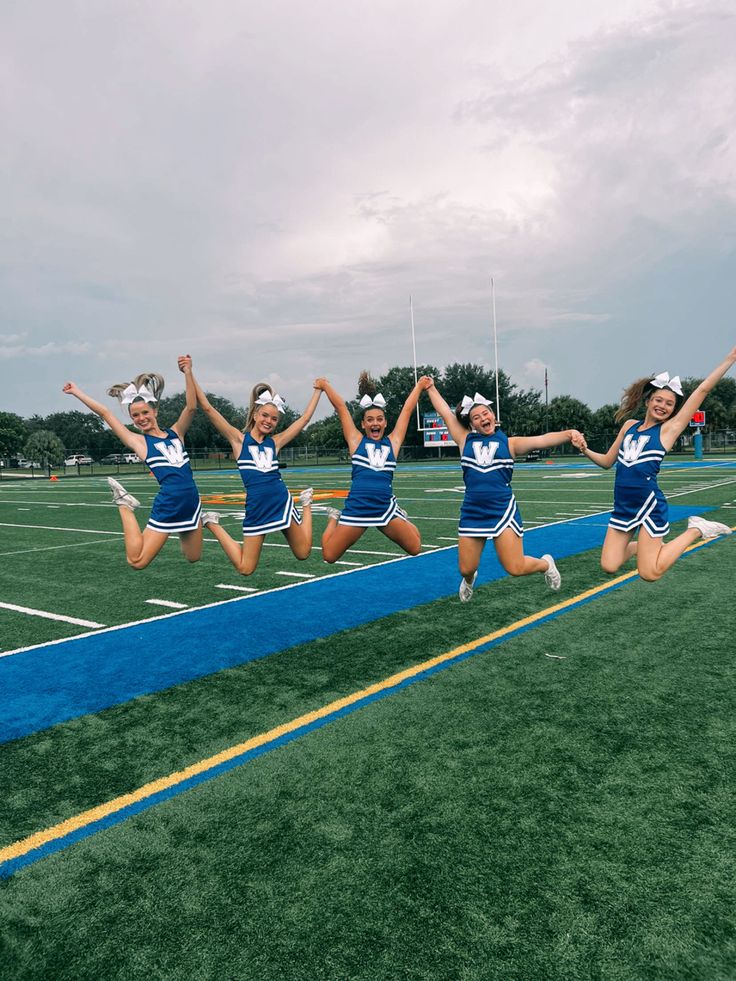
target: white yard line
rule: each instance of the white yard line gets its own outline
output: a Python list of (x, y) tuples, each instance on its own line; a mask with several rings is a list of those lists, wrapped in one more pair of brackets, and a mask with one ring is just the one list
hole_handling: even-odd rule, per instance
[(277, 575), (301, 579), (314, 579), (318, 577), (314, 574), (293, 572), (287, 571), (277, 571), (275, 574)]
[(0, 602), (0, 608), (46, 619), (54, 620), (91, 628), (105, 628), (104, 624), (86, 620), (48, 612), (3, 602)]
[(145, 600), (146, 604), (156, 605), (179, 610), (180, 609), (188, 609), (188, 605), (186, 604), (170, 601), (155, 598)]
[(226, 584), (216, 584), (215, 588), (240, 592), (246, 593), (257, 592), (259, 591), (256, 587), (249, 587), (236, 585)]
[(118, 532), (107, 530), (99, 530), (76, 528), (70, 528), (54, 526), (0, 522), (0, 527), (20, 528), (42, 530), (50, 530), (66, 532), (71, 532), (88, 534), (111, 535), (117, 535), (122, 536), (124, 532)]
[(35, 552), (43, 552), (53, 550), (64, 549), (102, 544), (108, 542), (119, 542), (119, 538), (108, 538), (106, 539), (100, 539), (90, 542), (75, 543), (64, 545), (31, 548), (14, 551), (0, 553), (0, 556), (6, 556), (24, 554)]

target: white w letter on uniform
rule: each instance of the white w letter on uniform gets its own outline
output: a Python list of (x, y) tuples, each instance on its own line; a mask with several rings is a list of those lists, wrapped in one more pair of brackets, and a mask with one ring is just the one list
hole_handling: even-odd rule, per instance
[(632, 463), (636, 462), (649, 441), (651, 437), (642, 435), (637, 440), (630, 434), (624, 438), (622, 449), (623, 460), (628, 463)]
[(176, 438), (169, 443), (163, 442), (158, 442), (154, 444), (155, 446), (167, 460), (170, 465), (175, 466), (180, 466), (184, 464), (184, 451), (180, 439)]
[(472, 445), (473, 452), (477, 463), (481, 466), (488, 466), (492, 464), (500, 444), (495, 442), (486, 445), (475, 441)]
[(375, 469), (383, 469), (386, 463), (390, 449), (388, 446), (377, 447), (372, 444), (366, 443), (366, 450), (371, 467)]
[(261, 448), (254, 446), (249, 446), (249, 451), (254, 461), (257, 468), (262, 471), (267, 472), (271, 470), (273, 462), (273, 449), (270, 447)]

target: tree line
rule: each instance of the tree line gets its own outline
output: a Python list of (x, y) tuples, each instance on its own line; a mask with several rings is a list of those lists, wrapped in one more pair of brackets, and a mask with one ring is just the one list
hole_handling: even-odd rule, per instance
[[(96, 461), (121, 450), (121, 444), (96, 414), (74, 410), (24, 418), (13, 413), (0, 412), (0, 458), (24, 456), (28, 459), (58, 465), (67, 453), (86, 453)], [(570, 428), (582, 430), (594, 448), (604, 448), (620, 427), (614, 417), (618, 405), (608, 403), (594, 410), (571, 395), (556, 396), (546, 405), (541, 391), (517, 386), (504, 371), (497, 373), (502, 427), (508, 435), (527, 435)], [(478, 391), (496, 402), (496, 375), (481, 365), (454, 363), (441, 370), (431, 365), (422, 365), (416, 371), (433, 376), (439, 389), (451, 405)], [(359, 395), (368, 386), (386, 397), (389, 427), (393, 424), (406, 397), (414, 384), (414, 367), (394, 367), (375, 380), (366, 372), (362, 372), (357, 384), (357, 396), (347, 403), (357, 419)], [(709, 430), (736, 429), (736, 380), (724, 377), (714, 388), (705, 402)], [(293, 442), (294, 446), (337, 447), (344, 443), (338, 416), (333, 412), (330, 416), (312, 423)], [(202, 413), (197, 413), (187, 435), (189, 447), (207, 451), (229, 451), (229, 445), (209, 424)], [(234, 425), (244, 427), (247, 410), (226, 398), (207, 392), (211, 403)], [(159, 404), (159, 419), (162, 425), (172, 425), (184, 407), (184, 393), (163, 398)], [(405, 441), (408, 446), (421, 444), (423, 440), (413, 417)], [(686, 378), (682, 382), (685, 396), (689, 395), (702, 379)], [(300, 411), (287, 407), (282, 425), (287, 426), (300, 416)], [(420, 404), (420, 413), (433, 411), (424, 395)]]

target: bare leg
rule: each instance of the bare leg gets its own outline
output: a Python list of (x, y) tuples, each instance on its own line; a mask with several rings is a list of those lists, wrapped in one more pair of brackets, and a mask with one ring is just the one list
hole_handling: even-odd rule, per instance
[(238, 543), (218, 524), (211, 522), (206, 525), (209, 530), (219, 542), (228, 558), (239, 574), (247, 576), (252, 574), (256, 568), (260, 557), (265, 535), (244, 537), (242, 545)]
[(321, 544), (324, 561), (330, 563), (337, 561), (362, 535), (366, 529), (362, 527), (355, 527), (343, 525), (339, 525), (336, 518), (331, 517), (328, 522), (327, 527), (322, 536)]
[(187, 560), (192, 563), (200, 561), (203, 544), (203, 530), (201, 524), (199, 527), (191, 531), (179, 534), (181, 551)]
[(458, 553), (459, 569), (461, 576), (471, 585), (479, 566), (483, 550), (485, 546), (487, 539), (483, 538), (460, 536), (458, 540)]
[(638, 550), (638, 543), (633, 540), (633, 532), (625, 532), (609, 527), (604, 540), (601, 556), (601, 566), (604, 571), (611, 574), (617, 572), (624, 563), (634, 557)]
[(546, 560), (524, 555), (522, 540), (511, 528), (507, 528), (497, 537), (493, 540), (499, 560), (506, 571), (513, 576), (523, 576), (535, 573), (546, 573), (549, 567)]
[(657, 581), (669, 569), (688, 547), (701, 538), (701, 532), (696, 528), (690, 528), (666, 544), (662, 538), (654, 538), (642, 527), (639, 536), (639, 547), (637, 555), (637, 566), (641, 578), (647, 581)]
[(377, 529), (392, 541), (396, 543), (406, 552), (410, 555), (418, 555), (421, 551), (421, 537), (418, 528), (409, 521), (399, 518), (394, 518), (384, 527)]
[(126, 558), (129, 565), (136, 570), (146, 568), (160, 551), (168, 538), (168, 534), (146, 528), (142, 533), (133, 511), (127, 507), (120, 507), (119, 511), (123, 527)]
[(295, 557), (300, 560), (305, 560), (310, 556), (312, 548), (312, 505), (307, 505), (303, 508), (301, 526), (293, 520), (288, 528), (282, 531)]

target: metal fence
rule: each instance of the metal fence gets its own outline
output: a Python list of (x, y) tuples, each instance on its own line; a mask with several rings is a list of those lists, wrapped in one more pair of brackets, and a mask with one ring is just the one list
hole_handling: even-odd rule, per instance
[[(65, 477), (125, 474), (147, 471), (145, 464), (138, 462), (106, 462), (78, 463), (56, 467), (34, 461), (7, 458), (0, 461), (0, 480), (15, 479), (44, 479)], [(349, 455), (345, 444), (338, 446), (291, 446), (283, 448), (278, 456), (285, 467), (349, 465)], [(192, 469), (196, 471), (233, 471), (235, 467), (231, 453), (224, 450), (190, 449), (189, 453)], [(404, 445), (399, 454), (399, 461), (418, 461), (457, 460), (459, 455), (458, 447), (426, 447), (422, 445)], [(731, 454), (736, 455), (736, 431), (722, 430), (703, 433), (703, 453), (717, 456)], [(608, 450), (617, 433), (591, 434), (588, 441), (590, 448), (599, 452)], [(693, 435), (690, 431), (681, 437), (671, 454), (693, 457)], [(567, 444), (529, 456), (544, 458), (580, 455), (572, 446)]]

